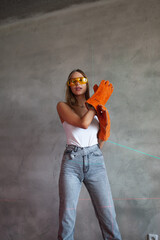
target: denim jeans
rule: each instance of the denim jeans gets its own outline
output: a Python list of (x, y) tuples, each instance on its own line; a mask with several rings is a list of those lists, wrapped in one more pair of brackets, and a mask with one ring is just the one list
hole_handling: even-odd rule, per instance
[(88, 191), (91, 198), (100, 227), (102, 234), (104, 240), (121, 240), (121, 237), (117, 223), (116, 218), (115, 210), (107, 174), (103, 156), (101, 151), (98, 145), (94, 145), (90, 147), (86, 147), (82, 148), (72, 145), (67, 145), (62, 159), (60, 175), (59, 180), (59, 196), (60, 200), (59, 213), (59, 223), (58, 240), (74, 240), (74, 231), (76, 216), (76, 210), (80, 192), (81, 188), (82, 182), (84, 183)]

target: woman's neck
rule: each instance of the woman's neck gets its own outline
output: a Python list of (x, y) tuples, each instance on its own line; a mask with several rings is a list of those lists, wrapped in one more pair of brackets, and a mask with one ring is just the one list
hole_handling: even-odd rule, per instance
[(76, 96), (77, 103), (76, 104), (76, 105), (81, 107), (85, 107), (85, 104), (86, 100), (84, 95), (82, 96)]

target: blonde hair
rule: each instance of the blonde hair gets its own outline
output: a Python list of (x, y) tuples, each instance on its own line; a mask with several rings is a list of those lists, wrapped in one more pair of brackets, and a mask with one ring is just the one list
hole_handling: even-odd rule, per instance
[[(76, 69), (74, 70), (69, 74), (66, 84), (66, 96), (65, 94), (66, 99), (66, 103), (71, 107), (77, 103), (77, 100), (75, 96), (72, 92), (70, 86), (69, 87), (67, 83), (73, 73), (78, 72), (82, 74), (85, 78), (87, 78), (86, 74), (81, 70), (80, 69)], [(89, 88), (89, 84), (87, 81), (86, 86), (87, 84), (87, 89), (85, 93), (85, 97), (87, 101), (90, 97)]]

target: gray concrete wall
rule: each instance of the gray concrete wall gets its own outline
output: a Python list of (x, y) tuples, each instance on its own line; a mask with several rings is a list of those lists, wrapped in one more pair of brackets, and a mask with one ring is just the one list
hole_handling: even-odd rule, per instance
[(89, 2), (101, 1), (99, 0), (58, 0), (60, 1), (52, 0), (33, 0), (35, 1), (29, 0), (13, 0), (1, 0), (0, 3), (0, 21), (4, 22), (8, 22), (12, 21), (16, 19), (22, 19), (36, 15), (42, 14), (69, 7), (69, 6), (76, 5)]
[[(0, 55), (1, 59), (0, 68), (0, 202), (0, 240), (56, 240), (58, 224), (58, 179), (62, 155), (65, 145), (64, 133), (56, 112), (56, 103), (64, 98), (65, 82), (70, 71), (75, 68), (81, 68), (87, 73), (91, 87), (103, 79), (108, 79), (113, 83), (115, 90), (107, 105), (111, 116), (111, 135), (103, 150), (115, 204), (119, 226), (124, 240), (144, 240), (147, 233), (156, 233), (160, 235), (160, 189), (159, 184), (160, 176), (160, 137), (160, 81), (160, 0), (112, 0), (75, 6), (70, 8), (41, 16), (20, 21), (0, 26)], [(100, 231), (89, 196), (84, 186), (81, 193), (77, 211), (77, 218), (75, 232), (75, 239), (97, 240), (102, 239)]]

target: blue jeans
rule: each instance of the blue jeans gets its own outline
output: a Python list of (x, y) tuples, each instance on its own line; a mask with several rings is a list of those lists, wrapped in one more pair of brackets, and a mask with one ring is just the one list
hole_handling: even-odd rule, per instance
[(86, 147), (82, 148), (72, 145), (67, 145), (63, 156), (59, 180), (59, 196), (60, 200), (59, 213), (59, 223), (58, 240), (74, 240), (74, 231), (76, 216), (76, 210), (80, 192), (81, 188), (82, 182), (84, 183), (88, 191), (92, 201), (95, 211), (96, 215), (98, 219), (102, 234), (104, 240), (121, 240), (121, 237), (117, 223), (116, 218), (115, 210), (109, 183), (106, 170), (103, 156), (101, 151), (98, 145), (94, 145), (90, 147)]

